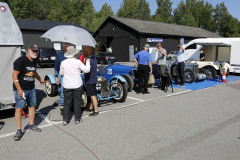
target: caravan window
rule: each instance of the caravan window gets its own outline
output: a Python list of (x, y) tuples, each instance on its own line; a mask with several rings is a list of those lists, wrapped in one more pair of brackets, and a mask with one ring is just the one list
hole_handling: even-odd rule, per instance
[(197, 49), (197, 45), (196, 44), (192, 44), (186, 48), (185, 49), (185, 50), (192, 49)]

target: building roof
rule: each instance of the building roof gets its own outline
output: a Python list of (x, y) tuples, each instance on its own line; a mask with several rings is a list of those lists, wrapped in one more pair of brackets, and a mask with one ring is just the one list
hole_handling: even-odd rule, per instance
[[(21, 30), (31, 30), (46, 31), (56, 26), (61, 25), (72, 25), (72, 23), (64, 22), (45, 21), (38, 20), (22, 19), (16, 19), (16, 21), (18, 25)], [(82, 28), (86, 30), (90, 33), (92, 33), (94, 32), (78, 24), (74, 24), (74, 26), (76, 26)]]
[(173, 24), (156, 22), (152, 21), (148, 21), (135, 19), (127, 18), (122, 18), (113, 16), (109, 16), (107, 20), (105, 21), (111, 20), (115, 20), (125, 25), (142, 34), (150, 34), (165, 35), (169, 35), (185, 37), (190, 37), (209, 38), (220, 38), (221, 36), (203, 29), (202, 28), (186, 26)]

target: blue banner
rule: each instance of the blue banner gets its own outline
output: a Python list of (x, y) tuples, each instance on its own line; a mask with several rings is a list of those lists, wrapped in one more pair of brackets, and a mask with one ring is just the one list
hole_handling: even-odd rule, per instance
[(147, 42), (152, 42), (163, 43), (163, 39), (157, 38), (147, 38)]

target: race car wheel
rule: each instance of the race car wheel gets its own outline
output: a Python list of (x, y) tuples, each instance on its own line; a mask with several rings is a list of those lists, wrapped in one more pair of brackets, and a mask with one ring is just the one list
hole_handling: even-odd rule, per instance
[(199, 73), (205, 74), (206, 76), (206, 70), (203, 68), (199, 68)]
[(90, 103), (91, 102), (90, 97), (88, 97), (86, 92), (84, 88), (82, 94), (82, 103), (84, 103), (80, 106), (85, 109), (89, 109)]
[(128, 88), (127, 83), (123, 83), (116, 80), (114, 80), (110, 82), (111, 84), (110, 83), (110, 88), (111, 90), (116, 92), (117, 94), (117, 95), (114, 99), (114, 101), (120, 102), (124, 102), (126, 100), (128, 92), (127, 89)]
[(217, 72), (214, 68), (210, 67), (206, 67), (204, 68), (206, 71), (206, 77), (209, 79), (215, 79), (217, 75)]
[(229, 68), (227, 70), (226, 77), (228, 77), (230, 73)]
[(127, 81), (128, 85), (128, 92), (131, 92), (134, 86), (134, 82), (132, 77), (126, 74), (121, 76)]
[(57, 85), (55, 84), (51, 84), (51, 82), (49, 78), (48, 77), (46, 78), (45, 89), (48, 96), (52, 97), (57, 95)]
[(101, 58), (100, 63), (100, 64), (104, 64), (104, 62)]
[(195, 76), (193, 72), (194, 71), (188, 70), (187, 70), (184, 72), (185, 76), (185, 82), (187, 83), (191, 83), (195, 80)]

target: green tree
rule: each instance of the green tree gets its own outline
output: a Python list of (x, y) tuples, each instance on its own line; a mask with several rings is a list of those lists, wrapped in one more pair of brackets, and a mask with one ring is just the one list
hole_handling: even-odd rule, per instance
[(210, 3), (206, 2), (203, 1), (205, 0), (199, 0), (201, 1), (191, 2), (194, 3), (190, 6), (193, 8), (195, 8), (191, 10), (191, 13), (193, 16), (197, 25), (197, 27), (200, 27), (207, 30), (211, 30), (212, 23), (213, 11), (213, 7)]
[(116, 15), (119, 17), (127, 18), (131, 18), (136, 19), (138, 18), (138, 5), (137, 0), (123, 0), (123, 3), (121, 3), (121, 6), (119, 10), (118, 10)]
[(146, 2), (146, 0), (138, 0), (138, 17), (136, 18), (144, 20), (150, 20), (151, 18), (150, 11), (151, 13), (150, 7), (149, 9), (149, 4), (150, 3)]
[(8, 3), (9, 7), (10, 8), (12, 13), (15, 18), (28, 19), (36, 19), (35, 14), (38, 4), (38, 2), (33, 0), (8, 0), (4, 2)]
[(111, 6), (108, 6), (106, 2), (102, 7), (100, 11), (96, 13), (96, 15), (93, 20), (92, 27), (93, 29), (94, 27), (93, 31), (96, 31), (100, 26), (107, 18), (109, 16), (113, 16), (114, 14), (113, 10), (112, 10)]
[(155, 13), (154, 17), (154, 21), (160, 22), (171, 23), (172, 21), (172, 13), (171, 15), (172, 9), (172, 4), (174, 3), (169, 0), (156, 0), (157, 5), (158, 7)]

